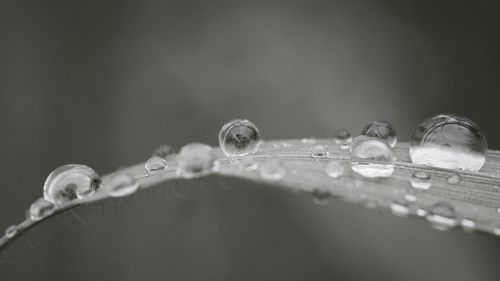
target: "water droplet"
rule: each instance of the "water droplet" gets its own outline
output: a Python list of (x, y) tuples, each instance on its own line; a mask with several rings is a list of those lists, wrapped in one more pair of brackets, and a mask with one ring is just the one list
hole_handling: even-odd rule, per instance
[(452, 228), (456, 226), (457, 222), (455, 216), (455, 211), (452, 206), (445, 202), (438, 202), (431, 207), (426, 218), (431, 224), (435, 229), (444, 231)]
[(410, 155), (413, 163), (420, 164), (449, 169), (458, 169), (474, 171), (478, 171), (483, 165), (485, 161), (485, 153), (487, 149), (486, 137), (478, 126), (465, 117), (453, 114), (439, 114), (426, 119), (416, 130), (411, 140), (410, 151)]
[(424, 217), (427, 215), (427, 211), (424, 209), (420, 208), (416, 210), (416, 212), (417, 216)]
[(347, 149), (349, 148), (352, 141), (352, 137), (349, 131), (345, 129), (338, 129), (334, 135), (334, 142), (339, 145), (343, 149)]
[(396, 145), (397, 139), (396, 133), (394, 127), (389, 122), (381, 120), (375, 120), (369, 124), (364, 127), (362, 131), (362, 135), (381, 139), (387, 142), (391, 148)]
[(392, 202), (390, 206), (391, 212), (395, 215), (401, 217), (407, 216), (410, 212), (410, 210), (406, 202), (402, 200), (397, 200), (393, 202)]
[(327, 165), (325, 169), (326, 173), (331, 177), (336, 178), (340, 176), (344, 173), (344, 165), (341, 161), (337, 160), (331, 160)]
[(145, 164), (145, 169), (148, 174), (154, 173), (162, 170), (166, 168), (167, 166), (167, 162), (164, 158), (157, 156), (151, 156), (153, 157), (149, 158)]
[(39, 199), (32, 203), (30, 207), (28, 212), (29, 214), (29, 218), (34, 221), (37, 221), (42, 219), (50, 215), (54, 212), (55, 208), (55, 205), (48, 201), (43, 198), (39, 198)]
[(455, 185), (460, 183), (461, 182), (461, 178), (460, 175), (456, 174), (453, 174), (449, 176), (447, 180), (448, 183), (451, 184)]
[(126, 172), (118, 172), (113, 174), (105, 186), (107, 193), (112, 197), (121, 197), (129, 195), (137, 191), (139, 187), (139, 185), (132, 175)]
[(260, 165), (259, 169), (261, 177), (267, 180), (276, 181), (277, 181), (283, 178), (286, 172), (286, 170), (283, 163), (279, 160), (270, 160)]
[(229, 157), (236, 156), (242, 156), (254, 153), (259, 148), (261, 137), (258, 128), (250, 121), (242, 119), (236, 119), (228, 122), (223, 126), (219, 133), (219, 141), (220, 147), (224, 154)]
[(500, 236), (500, 227), (498, 227), (494, 229), (493, 233), (498, 236)]
[(8, 227), (7, 228), (5, 231), (5, 237), (11, 239), (9, 238), (13, 238), (16, 235), (18, 230), (17, 231), (17, 227), (16, 225), (12, 225)]
[(88, 166), (82, 165), (71, 164), (59, 167), (49, 174), (44, 185), (44, 198), (49, 201), (57, 205), (69, 202), (76, 199), (84, 198), (94, 193), (100, 187), (101, 180), (98, 174)]
[(363, 137), (365, 138), (356, 138), (351, 145), (351, 167), (353, 171), (365, 177), (373, 178), (378, 177), (387, 177), (391, 176), (394, 170), (394, 158), (392, 149), (385, 141), (375, 138)]
[(316, 143), (316, 139), (312, 137), (308, 138), (303, 138), (301, 141), (302, 143), (307, 144), (314, 144)]
[(318, 144), (319, 145), (314, 145), (311, 150), (311, 153), (312, 157), (319, 158), (328, 157), (329, 153), (328, 148), (326, 145)]
[(319, 205), (326, 205), (328, 202), (331, 196), (331, 195), (330, 191), (323, 189), (314, 189), (312, 192), (312, 194), (314, 198), (314, 202)]
[(429, 189), (431, 186), (431, 177), (428, 173), (421, 171), (415, 171), (412, 176), (410, 180), (410, 185), (414, 188), (418, 189), (425, 190)]
[(409, 202), (413, 202), (417, 201), (417, 196), (414, 194), (410, 193), (406, 193), (405, 195), (404, 193), (404, 199)]
[(165, 144), (158, 147), (153, 151), (152, 156), (157, 156), (162, 158), (165, 159), (169, 156), (174, 154), (175, 152), (174, 148), (172, 146)]
[(497, 207), (496, 212), (500, 214), (500, 208), (498, 208)]
[(216, 161), (216, 156), (212, 148), (208, 145), (200, 143), (190, 143), (181, 148), (180, 152), (177, 156), (177, 160), (179, 167), (178, 171), (180, 175), (186, 178), (191, 178), (200, 176), (208, 174), (216, 170), (215, 159)]
[(476, 226), (475, 221), (470, 219), (462, 219), (461, 221), (461, 225), (464, 230), (468, 232), (471, 232), (475, 230)]
[(257, 170), (258, 166), (258, 163), (252, 158), (254, 157), (245, 157), (240, 160), (240, 167), (245, 170), (250, 171), (252, 171)]

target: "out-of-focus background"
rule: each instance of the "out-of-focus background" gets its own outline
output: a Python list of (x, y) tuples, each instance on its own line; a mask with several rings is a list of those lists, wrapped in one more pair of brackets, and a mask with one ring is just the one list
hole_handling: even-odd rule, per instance
[[(408, 141), (415, 127), (431, 113), (455, 112), (473, 119), (486, 133), (490, 149), (500, 149), (500, 135), (497, 124), (500, 53), (498, 5), (493, 1), (157, 1), (46, 1), (2, 0), (0, 6), (0, 229), (21, 221), (28, 206), (41, 195), (43, 181), (53, 168), (66, 163), (84, 163), (104, 174), (124, 165), (144, 161), (158, 144), (168, 143), (178, 148), (187, 142), (198, 141), (217, 146), (217, 132), (225, 121), (243, 116), (257, 124), (265, 138), (329, 137), (342, 126), (358, 134), (365, 123), (373, 119), (386, 119), (395, 125), (400, 141)], [(457, 231), (441, 233), (416, 220), (395, 218), (386, 213), (341, 203), (318, 207), (310, 198), (237, 180), (210, 178), (192, 182), (179, 182), (123, 199), (81, 208), (38, 226), (0, 264), (0, 280), (419, 280), (499, 280), (500, 238)]]

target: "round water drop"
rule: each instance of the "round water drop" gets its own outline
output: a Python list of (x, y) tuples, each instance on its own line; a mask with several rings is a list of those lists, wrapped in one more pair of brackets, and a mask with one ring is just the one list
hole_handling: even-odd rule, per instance
[(319, 205), (326, 205), (331, 196), (331, 195), (330, 191), (323, 189), (314, 189), (312, 192), (312, 194), (314, 198), (314, 202)]
[(461, 178), (460, 175), (456, 174), (453, 174), (449, 176), (447, 180), (448, 183), (451, 184), (455, 185), (460, 183), (461, 182)]
[(152, 173), (160, 171), (166, 168), (167, 166), (167, 162), (164, 158), (157, 156), (151, 156), (153, 157), (149, 158), (145, 164), (145, 169), (147, 173)]
[(394, 127), (389, 122), (381, 120), (375, 120), (369, 124), (364, 127), (362, 131), (362, 135), (381, 139), (385, 141), (392, 147), (396, 146), (397, 138), (396, 133)]
[(311, 150), (311, 153), (312, 157), (317, 158), (321, 158), (328, 157), (329, 153), (328, 148), (326, 145), (318, 144), (319, 145), (314, 145)]
[(169, 145), (165, 144), (158, 147), (153, 151), (152, 156), (157, 156), (162, 158), (165, 159), (169, 156), (175, 154), (175, 151), (173, 147)]
[(461, 221), (461, 225), (465, 232), (471, 232), (475, 230), (476, 226), (476, 224), (474, 220), (468, 219), (462, 219)]
[(222, 128), (219, 133), (219, 143), (221, 149), (226, 156), (242, 156), (254, 153), (259, 147), (261, 140), (260, 132), (256, 126), (250, 121), (242, 119), (238, 119), (227, 122)]
[(16, 225), (12, 225), (8, 227), (7, 228), (5, 231), (5, 237), (11, 239), (9, 238), (13, 238), (17, 233), (18, 229)]
[(396, 216), (402, 217), (407, 216), (410, 212), (410, 210), (406, 202), (402, 200), (397, 200), (393, 202), (392, 202), (390, 206), (391, 212)]
[(208, 145), (200, 143), (190, 143), (181, 148), (180, 152), (177, 156), (178, 167), (178, 173), (185, 178), (191, 178), (201, 176), (208, 174), (212, 172), (216, 169), (215, 161), (217, 157), (214, 152), (212, 147)]
[(339, 145), (343, 149), (347, 149), (349, 148), (352, 141), (352, 137), (349, 131), (345, 129), (340, 129), (336, 131), (334, 135), (334, 142)]
[(412, 176), (410, 180), (410, 185), (414, 188), (418, 189), (425, 190), (429, 189), (431, 186), (431, 178), (429, 174), (423, 171), (415, 171)]
[(259, 170), (260, 174), (263, 179), (274, 181), (278, 181), (282, 179), (286, 173), (286, 170), (283, 163), (279, 160), (270, 160), (260, 165)]
[(29, 214), (29, 218), (34, 221), (37, 221), (42, 219), (50, 215), (54, 212), (55, 208), (54, 204), (48, 201), (43, 198), (39, 198), (39, 199), (32, 203), (30, 207), (28, 212)]
[(94, 170), (87, 166), (83, 165), (69, 164), (71, 165), (66, 165), (56, 168), (48, 177), (45, 182), (43, 191), (45, 199), (57, 205), (69, 202), (76, 199), (84, 198), (94, 193), (99, 188), (101, 181), (100, 177)]
[(105, 186), (107, 193), (112, 197), (121, 197), (129, 195), (133, 193), (138, 190), (139, 186), (134, 177), (130, 174), (126, 172), (119, 172), (114, 174), (113, 174)]
[(439, 202), (431, 206), (426, 218), (431, 224), (435, 229), (444, 231), (452, 228), (457, 225), (457, 221), (455, 215), (455, 211), (453, 207), (449, 204), (445, 202)]
[(391, 176), (394, 170), (394, 163), (395, 161), (392, 149), (385, 141), (375, 138), (366, 137), (360, 139), (356, 138), (351, 145), (351, 169), (355, 172), (365, 177), (373, 178), (380, 177), (387, 177)]
[(410, 149), (410, 156), (413, 163), (449, 169), (458, 169), (474, 171), (478, 171), (483, 165), (485, 161), (485, 153), (487, 149), (486, 137), (478, 126), (465, 117), (453, 114), (439, 114), (426, 119), (415, 131), (411, 140)]
[(337, 160), (333, 160), (329, 162), (326, 167), (325, 170), (328, 175), (329, 176), (335, 178), (340, 177), (342, 174), (343, 176), (344, 170), (345, 170), (344, 165), (341, 161)]

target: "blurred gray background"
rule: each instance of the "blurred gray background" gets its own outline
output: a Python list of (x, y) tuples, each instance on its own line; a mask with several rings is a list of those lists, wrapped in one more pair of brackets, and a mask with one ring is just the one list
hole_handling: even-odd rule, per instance
[[(52, 169), (66, 163), (85, 163), (104, 175), (121, 166), (144, 161), (158, 144), (168, 143), (178, 148), (187, 142), (198, 141), (217, 145), (217, 132), (225, 121), (243, 116), (257, 123), (265, 139), (308, 137), (331, 137), (337, 128), (345, 127), (357, 135), (366, 122), (380, 118), (393, 122), (401, 141), (408, 141), (415, 127), (431, 113), (455, 112), (473, 119), (486, 133), (490, 149), (500, 148), (498, 125), (499, 32), (500, 22), (496, 1), (55, 1), (2, 0), (0, 6), (0, 229), (20, 221), (30, 203), (41, 195), (43, 182)], [(318, 206), (310, 198), (236, 180), (210, 178), (191, 182), (176, 182), (126, 198), (83, 207), (41, 225), (5, 255), (0, 266), (0, 280), (385, 280), (499, 280), (500, 240), (486, 235), (434, 231), (423, 222), (396, 218), (388, 214), (343, 203)]]

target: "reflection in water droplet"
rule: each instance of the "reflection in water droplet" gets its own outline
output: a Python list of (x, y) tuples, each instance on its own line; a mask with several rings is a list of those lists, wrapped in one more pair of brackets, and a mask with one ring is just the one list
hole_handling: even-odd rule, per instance
[(431, 186), (431, 176), (427, 173), (423, 171), (415, 171), (410, 180), (410, 185), (414, 188), (418, 189), (425, 190), (429, 189)]
[(402, 200), (397, 200), (393, 202), (392, 202), (390, 206), (391, 211), (395, 216), (399, 216), (402, 217), (407, 216), (410, 212), (410, 210), (406, 202)]
[(145, 164), (145, 169), (148, 174), (154, 173), (160, 171), (161, 171), (167, 167), (167, 162), (164, 158), (157, 156), (151, 156), (153, 157), (149, 158)]
[(208, 174), (212, 172), (217, 169), (215, 164), (216, 156), (213, 150), (209, 145), (198, 143), (190, 143), (181, 148), (180, 152), (177, 156), (177, 160), (179, 168), (178, 171), (180, 175), (186, 178), (191, 178), (200, 176)]
[(40, 198), (33, 203), (32, 203), (29, 209), (29, 218), (34, 221), (37, 221), (42, 219), (50, 215), (54, 212), (55, 208), (55, 205), (48, 201), (43, 198)]
[(319, 158), (327, 157), (329, 154), (328, 148), (326, 145), (318, 144), (319, 145), (314, 145), (311, 150), (311, 153), (312, 157)]
[(453, 184), (453, 185), (457, 184), (461, 182), (461, 177), (457, 174), (453, 174), (448, 177), (447, 181), (449, 184)]
[(445, 202), (438, 202), (431, 207), (426, 218), (431, 224), (435, 229), (444, 231), (452, 228), (456, 226), (457, 222), (455, 216), (455, 211), (453, 207), (449, 204)]
[(349, 148), (352, 141), (352, 137), (349, 131), (345, 129), (339, 129), (334, 135), (334, 142), (339, 145), (343, 149), (347, 149)]
[(336, 178), (344, 174), (344, 165), (341, 161), (337, 160), (331, 160), (327, 165), (325, 169), (326, 173), (331, 177)]
[(314, 201), (316, 204), (323, 205), (327, 204), (331, 196), (331, 195), (330, 191), (323, 189), (314, 189), (312, 192), (313, 198), (314, 196)]
[(259, 168), (260, 174), (262, 178), (267, 180), (276, 181), (281, 180), (284, 176), (286, 172), (286, 170), (283, 163), (279, 160), (270, 160), (260, 165)]
[(470, 219), (462, 219), (461, 221), (461, 225), (464, 230), (468, 232), (471, 232), (475, 230), (476, 226), (475, 221)]
[(411, 140), (410, 151), (410, 155), (413, 163), (420, 164), (449, 169), (458, 169), (474, 171), (478, 171), (483, 165), (485, 161), (485, 153), (487, 149), (486, 138), (481, 129), (470, 120), (462, 116), (451, 114), (439, 114), (426, 119), (416, 130)]
[(136, 181), (132, 175), (126, 172), (119, 172), (112, 175), (110, 179), (105, 186), (107, 193), (112, 197), (121, 197), (129, 195), (133, 193), (139, 189), (139, 185)]
[(98, 174), (88, 166), (83, 165), (69, 164), (71, 165), (66, 165), (56, 168), (47, 178), (44, 185), (44, 198), (49, 201), (57, 205), (69, 202), (76, 199), (84, 198), (94, 193), (99, 188), (101, 180)]
[(12, 225), (8, 227), (7, 228), (5, 231), (5, 237), (11, 239), (9, 238), (13, 238), (16, 235), (18, 230), (17, 231), (17, 227), (16, 225)]
[(370, 137), (378, 138), (387, 142), (390, 147), (394, 147), (397, 142), (397, 138), (395, 130), (389, 122), (381, 120), (375, 120), (369, 124), (364, 127), (361, 134)]
[(152, 156), (157, 156), (162, 158), (165, 159), (169, 156), (174, 154), (175, 152), (174, 148), (172, 146), (165, 144), (158, 147), (153, 151)]
[(391, 176), (394, 170), (394, 161), (395, 161), (391, 147), (384, 141), (374, 138), (365, 137), (361, 138), (357, 137), (353, 142), (351, 146), (351, 169), (355, 172), (365, 177), (373, 178), (378, 177), (387, 177)]
[(236, 119), (228, 122), (222, 127), (219, 133), (219, 144), (221, 149), (225, 155), (230, 157), (235, 156), (242, 156), (254, 153), (260, 144), (261, 138), (258, 128), (250, 121), (243, 119)]

